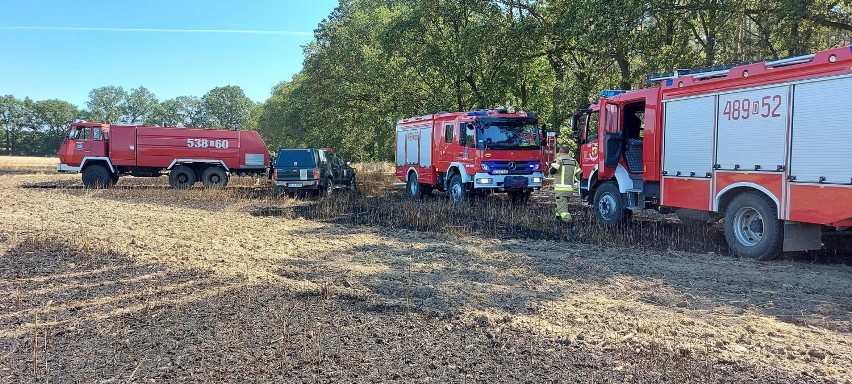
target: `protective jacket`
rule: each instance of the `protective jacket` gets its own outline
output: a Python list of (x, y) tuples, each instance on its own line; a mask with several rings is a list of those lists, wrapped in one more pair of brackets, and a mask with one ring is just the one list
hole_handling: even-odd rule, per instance
[(555, 176), (554, 190), (558, 193), (561, 192), (574, 192), (574, 187), (575, 171), (577, 168), (577, 162), (567, 154), (561, 153), (554, 158), (554, 162), (550, 164), (549, 173)]

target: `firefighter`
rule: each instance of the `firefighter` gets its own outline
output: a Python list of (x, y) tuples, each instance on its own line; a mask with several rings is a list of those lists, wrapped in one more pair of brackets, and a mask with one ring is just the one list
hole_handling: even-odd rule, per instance
[(550, 165), (549, 172), (551, 175), (555, 175), (554, 189), (555, 193), (555, 218), (557, 227), (567, 225), (571, 231), (572, 235), (577, 235), (577, 229), (574, 225), (574, 222), (568, 208), (568, 201), (574, 190), (574, 180), (576, 176), (577, 162), (569, 154), (569, 147), (565, 145), (559, 147), (558, 153), (554, 160)]

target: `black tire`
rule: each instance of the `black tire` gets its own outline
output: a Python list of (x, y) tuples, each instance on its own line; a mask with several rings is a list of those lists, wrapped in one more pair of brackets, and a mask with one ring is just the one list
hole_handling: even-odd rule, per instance
[(523, 190), (521, 191), (512, 191), (508, 192), (509, 198), (512, 204), (513, 205), (518, 206), (527, 204), (530, 198), (531, 194), (531, 190)]
[(460, 203), (468, 200), (469, 196), (465, 190), (465, 186), (459, 174), (454, 174), (450, 180), (448, 191), (450, 196), (450, 201), (453, 203)]
[(593, 207), (595, 214), (600, 224), (606, 227), (611, 228), (628, 221), (631, 215), (626, 210), (626, 204), (624, 196), (620, 192), (618, 187), (615, 183), (609, 182), (605, 182), (598, 187), (595, 193)]
[(417, 174), (411, 171), (408, 175), (406, 183), (406, 189), (410, 197), (414, 199), (421, 199), (423, 196), (421, 185), (418, 181)]
[(783, 222), (777, 218), (777, 212), (773, 203), (763, 195), (756, 192), (747, 192), (739, 195), (734, 198), (725, 210), (724, 227), (725, 238), (730, 248), (736, 256), (760, 260), (770, 260), (778, 257), (783, 249)]
[(113, 186), (118, 183), (119, 178), (120, 177), (116, 174), (111, 174), (111, 186)]
[(218, 166), (213, 166), (207, 168), (203, 171), (201, 176), (201, 180), (204, 186), (208, 188), (221, 188), (225, 187), (228, 183), (229, 179), (227, 172), (222, 168)]
[(194, 171), (190, 167), (184, 166), (176, 166), (170, 171), (169, 176), (169, 182), (172, 187), (178, 189), (187, 189), (193, 186), (197, 181), (197, 177)]
[(321, 192), (322, 195), (327, 196), (334, 194), (334, 190), (335, 186), (334, 182), (332, 178), (328, 178)]
[(82, 173), (82, 181), (85, 187), (94, 189), (107, 188), (113, 184), (112, 180), (113, 176), (111, 172), (103, 165), (99, 164), (94, 164), (86, 167)]

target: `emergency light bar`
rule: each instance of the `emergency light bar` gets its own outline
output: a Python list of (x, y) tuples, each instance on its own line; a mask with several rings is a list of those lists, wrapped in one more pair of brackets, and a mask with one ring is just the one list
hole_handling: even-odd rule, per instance
[(602, 90), (600, 93), (600, 97), (603, 98), (607, 98), (615, 96), (627, 92), (626, 90)]

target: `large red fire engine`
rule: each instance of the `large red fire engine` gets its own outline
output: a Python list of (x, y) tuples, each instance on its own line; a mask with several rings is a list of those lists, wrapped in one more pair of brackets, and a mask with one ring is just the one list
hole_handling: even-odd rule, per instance
[(419, 198), (435, 189), (449, 191), (451, 201), (459, 202), (474, 194), (496, 192), (508, 192), (514, 202), (525, 202), (532, 191), (541, 187), (543, 178), (542, 149), (543, 129), (539, 129), (536, 117), (530, 113), (503, 108), (491, 110), (432, 114), (400, 120), (396, 127), (396, 176), (407, 184), (407, 191), (412, 197)]
[(59, 172), (81, 173), (85, 187), (107, 187), (116, 183), (119, 177), (126, 175), (148, 177), (156, 177), (168, 172), (170, 184), (176, 188), (189, 188), (199, 180), (206, 186), (222, 186), (227, 185), (229, 174), (248, 175), (260, 175), (265, 173), (269, 158), (268, 150), (257, 132), (247, 131), (162, 127), (126, 126), (87, 122), (76, 122), (69, 125), (59, 151), (60, 164), (56, 165)]
[(725, 238), (735, 255), (767, 260), (785, 251), (820, 249), (823, 235), (843, 235), (852, 224), (852, 149), (852, 47), (843, 47), (805, 56), (734, 66), (672, 73), (650, 79), (661, 84), (649, 88), (621, 93), (603, 94), (599, 101), (575, 116), (575, 126), (580, 129), (582, 179), (580, 183), (581, 196), (593, 205), (599, 222), (612, 226), (627, 218), (633, 210), (655, 207), (661, 210), (675, 210), (679, 215), (710, 220), (724, 219)]

